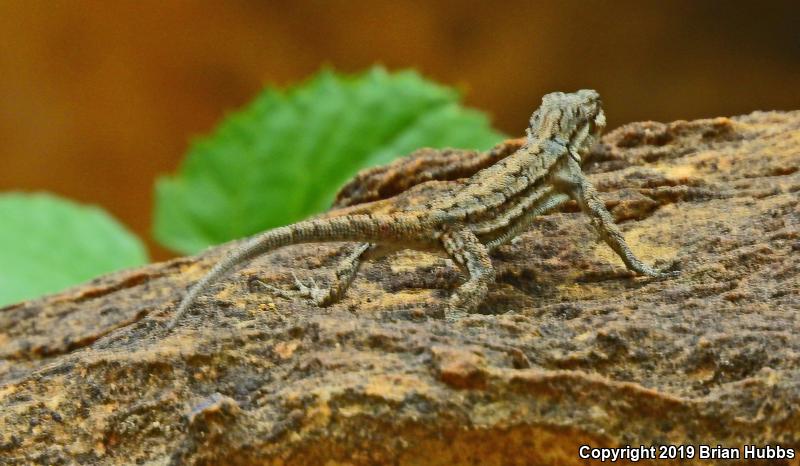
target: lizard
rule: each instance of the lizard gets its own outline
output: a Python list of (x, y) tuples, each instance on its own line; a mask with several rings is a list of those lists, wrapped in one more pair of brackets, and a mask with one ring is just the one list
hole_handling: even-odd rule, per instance
[[(483, 301), (496, 276), (489, 252), (524, 232), (533, 219), (554, 209), (572, 199), (589, 218), (601, 237), (622, 260), (628, 269), (639, 274), (654, 277), (675, 276), (671, 268), (656, 269), (639, 260), (630, 248), (588, 178), (582, 172), (581, 165), (590, 149), (601, 135), (606, 122), (599, 93), (585, 88), (573, 93), (556, 92), (545, 95), (540, 106), (531, 116), (524, 144), (511, 155), (503, 154), (494, 162), (424, 203), (386, 214), (371, 213), (368, 208), (356, 208), (346, 215), (302, 221), (257, 234), (230, 252), (184, 294), (166, 328), (171, 332), (200, 295), (211, 285), (237, 266), (279, 247), (312, 242), (360, 242), (358, 246), (337, 270), (335, 285), (327, 291), (295, 281), (300, 293), (320, 304), (336, 300), (344, 293), (356, 274), (362, 261), (385, 256), (401, 249), (410, 249), (439, 254), (450, 258), (465, 272), (467, 279), (450, 296), (445, 313), (446, 320), (455, 321), (477, 308)], [(280, 289), (270, 287), (275, 293), (284, 294)]]

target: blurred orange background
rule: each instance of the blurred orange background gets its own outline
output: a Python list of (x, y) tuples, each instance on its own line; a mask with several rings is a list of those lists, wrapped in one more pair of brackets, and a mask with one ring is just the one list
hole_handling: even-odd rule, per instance
[(625, 1), (487, 2), (439, 1), (304, 1), (71, 1), (0, 1), (0, 190), (44, 190), (105, 208), (147, 241), (155, 260), (171, 256), (150, 239), (153, 183), (156, 175), (175, 170), (192, 137), (208, 132), (228, 112), (245, 104), (266, 84), (289, 85), (326, 66), (352, 73), (380, 62), (390, 69), (415, 68), (432, 79), (461, 88), (467, 104), (490, 113), (496, 127), (511, 135), (520, 135), (544, 92), (590, 87), (601, 91), (611, 128), (630, 121), (688, 119), (747, 113), (759, 109), (800, 109), (800, 2)]

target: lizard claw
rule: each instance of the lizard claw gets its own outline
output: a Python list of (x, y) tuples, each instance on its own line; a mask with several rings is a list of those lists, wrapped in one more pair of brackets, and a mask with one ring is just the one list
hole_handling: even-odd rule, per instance
[(659, 268), (655, 270), (653, 276), (657, 278), (669, 278), (676, 277), (680, 275), (679, 264), (678, 260), (674, 260), (668, 265), (664, 267)]
[(292, 276), (294, 280), (294, 285), (297, 290), (301, 296), (309, 298), (312, 296), (313, 290), (318, 289), (317, 285), (313, 277), (309, 277), (309, 285), (304, 284), (300, 278), (293, 272), (291, 272)]
[(309, 276), (309, 285), (305, 284), (292, 272), (295, 281), (295, 285), (298, 290), (300, 296), (311, 300), (315, 305), (322, 306), (326, 304), (329, 300), (330, 294), (330, 290), (318, 286), (313, 278)]
[(276, 296), (284, 298), (290, 299), (294, 297), (292, 293), (269, 284), (258, 278), (254, 278), (251, 282), (257, 284), (268, 292)]
[(465, 300), (460, 296), (458, 292), (454, 292), (451, 296), (445, 309), (444, 314), (444, 320), (449, 323), (453, 323), (468, 316), (469, 312), (465, 305)]
[(313, 278), (309, 278), (309, 286), (301, 281), (293, 271), (294, 285), (297, 291), (287, 291), (269, 284), (259, 279), (253, 280), (270, 293), (283, 298), (290, 299), (295, 299), (299, 296), (311, 300), (316, 306), (324, 306), (329, 301), (330, 295), (329, 290), (319, 287), (316, 283)]
[(252, 280), (268, 292), (274, 295), (287, 299), (295, 299), (299, 297), (310, 300), (314, 305), (322, 307), (328, 305), (332, 300), (332, 293), (330, 289), (319, 287), (313, 278), (308, 278), (308, 284), (304, 283), (293, 271), (292, 273), (295, 290), (285, 290), (264, 282), (263, 280), (257, 279)]
[(447, 306), (445, 310), (444, 317), (445, 322), (452, 323), (456, 322), (468, 316), (470, 314), (463, 309), (451, 306)]
[(668, 265), (663, 267), (655, 268), (639, 262), (638, 267), (632, 269), (638, 274), (654, 278), (669, 278), (678, 276), (680, 273), (678, 269), (678, 261), (673, 261)]

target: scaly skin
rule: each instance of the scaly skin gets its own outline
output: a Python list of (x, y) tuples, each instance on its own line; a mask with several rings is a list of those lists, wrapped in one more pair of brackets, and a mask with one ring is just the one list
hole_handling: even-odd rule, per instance
[[(337, 271), (337, 283), (327, 292), (298, 283), (301, 292), (319, 304), (329, 303), (339, 298), (353, 279), (362, 260), (387, 254), (400, 249), (412, 249), (440, 253), (453, 259), (468, 274), (468, 279), (451, 295), (445, 316), (449, 320), (454, 320), (475, 309), (483, 300), (496, 275), (489, 257), (490, 251), (525, 231), (532, 220), (573, 198), (612, 249), (618, 254), (629, 269), (643, 275), (660, 276), (672, 275), (652, 268), (635, 257), (590, 182), (581, 171), (581, 161), (604, 129), (605, 119), (597, 91), (583, 90), (570, 94), (552, 93), (543, 97), (541, 106), (532, 115), (526, 143), (510, 156), (502, 151), (482, 157), (476, 156), (471, 163), (456, 167), (444, 165), (433, 175), (418, 171), (405, 183), (411, 185), (424, 181), (425, 177), (449, 178), (485, 165), (465, 181), (452, 183), (452, 188), (426, 203), (387, 214), (372, 214), (366, 209), (350, 215), (304, 221), (258, 234), (218, 263), (207, 275), (191, 288), (179, 305), (167, 328), (172, 330), (200, 294), (234, 267), (279, 247), (300, 243), (353, 241), (362, 243)], [(351, 183), (352, 189), (344, 188), (338, 199), (345, 199), (370, 200), (384, 195), (379, 186), (366, 193), (353, 191), (361, 185)], [(403, 191), (404, 183), (389, 183), (389, 189)]]

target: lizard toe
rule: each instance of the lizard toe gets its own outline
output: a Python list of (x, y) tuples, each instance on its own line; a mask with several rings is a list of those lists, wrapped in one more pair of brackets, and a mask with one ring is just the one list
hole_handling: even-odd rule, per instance
[(652, 276), (659, 278), (670, 278), (679, 276), (681, 272), (679, 269), (681, 263), (677, 260), (673, 260), (667, 266), (655, 269), (655, 274)]
[(294, 273), (292, 273), (299, 296), (309, 299), (314, 305), (322, 307), (326, 306), (332, 302), (334, 297), (331, 289), (319, 287), (313, 278), (308, 279), (309, 284), (307, 285), (300, 280)]

